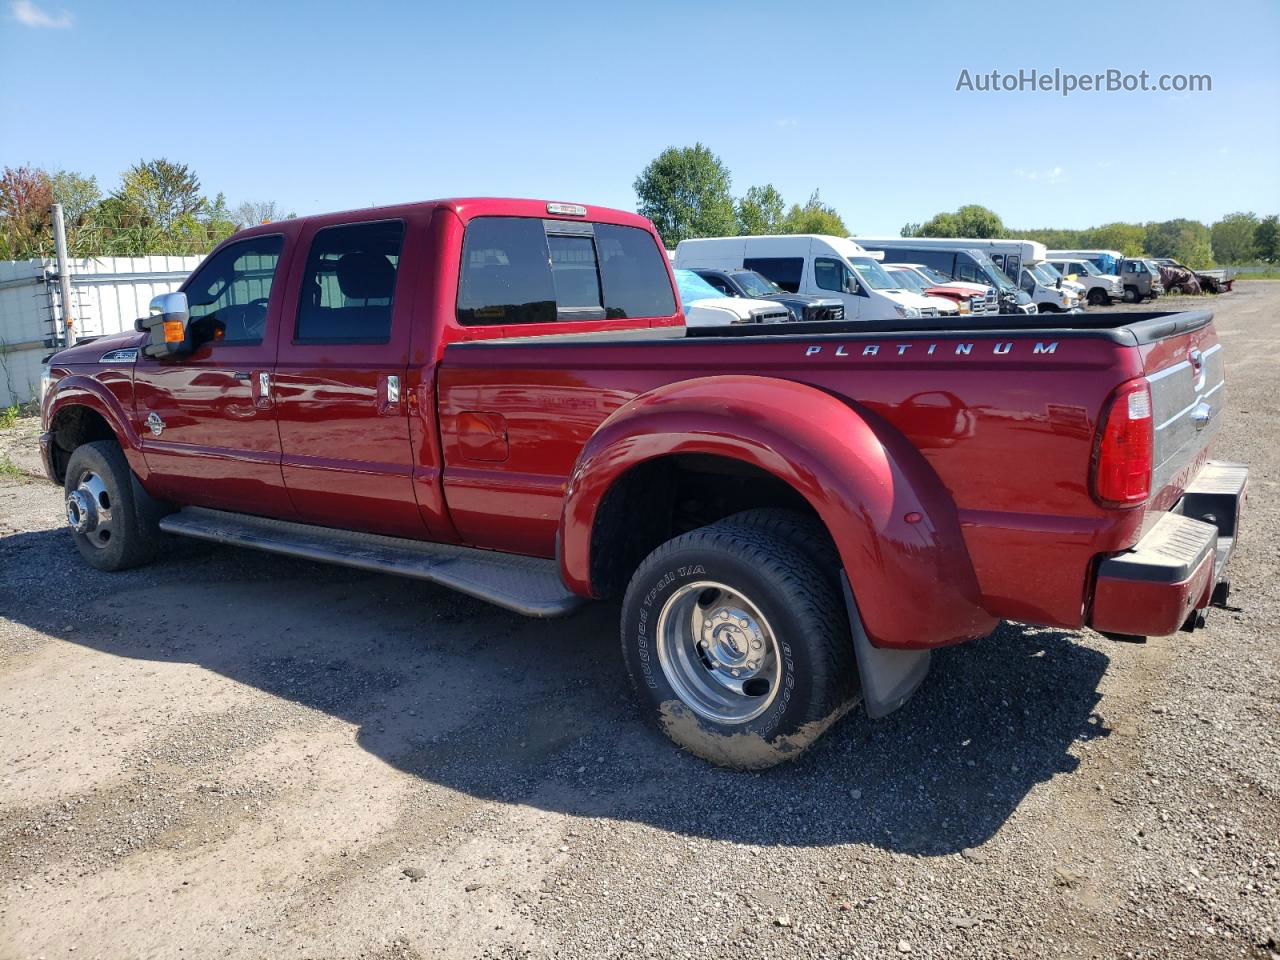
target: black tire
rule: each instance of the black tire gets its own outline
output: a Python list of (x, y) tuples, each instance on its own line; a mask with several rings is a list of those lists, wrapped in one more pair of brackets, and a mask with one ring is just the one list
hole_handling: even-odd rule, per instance
[(1095, 287), (1089, 290), (1087, 294), (1087, 303), (1092, 306), (1110, 305), (1110, 297), (1100, 288)]
[[(107, 511), (110, 521), (83, 532), (71, 531), (81, 556), (96, 569), (112, 572), (136, 567), (153, 559), (162, 543), (157, 521), (164, 510), (144, 492), (137, 482), (120, 448), (112, 441), (96, 441), (77, 447), (69, 459), (64, 486), (68, 502), (68, 521), (79, 508), (71, 506), (71, 496), (78, 490), (87, 497), (91, 488), (85, 485), (88, 480), (97, 494), (94, 509)], [(101, 483), (93, 483), (91, 478), (97, 478)]]
[[(838, 559), (824, 532), (815, 538), (815, 523), (784, 511), (761, 510), (743, 513), (682, 535), (660, 546), (643, 561), (628, 587), (622, 609), (622, 649), (628, 673), (648, 720), (684, 749), (714, 763), (740, 769), (761, 769), (797, 757), (857, 701), (856, 665), (845, 604), (838, 583)], [(763, 617), (776, 680), (761, 697), (762, 713), (737, 722), (710, 718), (678, 693), (659, 648), (665, 646), (659, 624), (665, 609), (671, 622), (679, 619), (671, 612), (684, 596), (701, 605), (705, 594), (717, 592), (695, 586), (712, 582), (743, 596)], [(835, 561), (819, 559), (827, 549)]]
[(1141, 302), (1142, 298), (1135, 286), (1125, 286), (1124, 291), (1124, 302), (1129, 303), (1136, 304)]

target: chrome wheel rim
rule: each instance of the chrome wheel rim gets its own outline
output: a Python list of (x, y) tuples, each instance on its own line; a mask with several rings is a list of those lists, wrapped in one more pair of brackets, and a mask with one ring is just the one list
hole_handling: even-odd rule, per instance
[(90, 471), (84, 474), (75, 488), (67, 495), (66, 504), (67, 520), (73, 531), (95, 547), (101, 549), (107, 546), (113, 536), (113, 505), (110, 492), (104, 480), (94, 472)]
[(681, 702), (700, 717), (723, 724), (743, 724), (763, 714), (776, 699), (781, 682), (782, 665), (775, 636), (763, 613), (747, 597), (725, 585), (714, 581), (698, 581), (678, 588), (665, 603), (656, 622), (657, 653), (662, 671)]

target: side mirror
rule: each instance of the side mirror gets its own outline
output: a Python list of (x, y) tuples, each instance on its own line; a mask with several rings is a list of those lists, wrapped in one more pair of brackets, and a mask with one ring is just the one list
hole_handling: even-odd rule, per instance
[(146, 356), (159, 359), (181, 356), (191, 353), (195, 347), (190, 335), (190, 319), (187, 299), (184, 293), (177, 292), (158, 295), (151, 300), (149, 316), (138, 321), (139, 328), (150, 335), (142, 350)]

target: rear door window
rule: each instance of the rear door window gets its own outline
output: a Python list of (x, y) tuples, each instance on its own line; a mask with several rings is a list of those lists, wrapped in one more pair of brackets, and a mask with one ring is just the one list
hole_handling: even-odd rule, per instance
[(743, 264), (745, 268), (754, 270), (771, 280), (784, 290), (793, 293), (799, 292), (804, 266), (804, 258), (800, 257), (789, 258), (761, 257), (759, 258), (745, 258)]
[(593, 226), (600, 261), (606, 313), (609, 319), (648, 317), (667, 317), (676, 313), (676, 305), (664, 254), (649, 232), (640, 228), (598, 223)]
[(649, 232), (638, 228), (598, 223), (480, 216), (469, 223), (465, 233), (457, 310), (458, 322), (463, 325), (516, 324), (582, 320), (669, 317), (676, 312), (675, 300), (662, 252)]
[(325, 228), (318, 231), (313, 239), (302, 281), (294, 343), (387, 343), (390, 338), (393, 302), (404, 231), (403, 220), (358, 223)]

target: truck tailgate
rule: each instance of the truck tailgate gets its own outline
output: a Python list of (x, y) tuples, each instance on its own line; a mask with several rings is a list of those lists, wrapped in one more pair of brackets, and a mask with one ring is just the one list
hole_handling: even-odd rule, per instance
[(1214, 326), (1212, 322), (1189, 331), (1173, 330), (1167, 336), (1143, 346), (1144, 368), (1151, 392), (1154, 441), (1151, 509), (1166, 510), (1180, 497), (1191, 477), (1207, 457), (1209, 447), (1219, 428), (1225, 401), (1225, 374), (1222, 350)]

